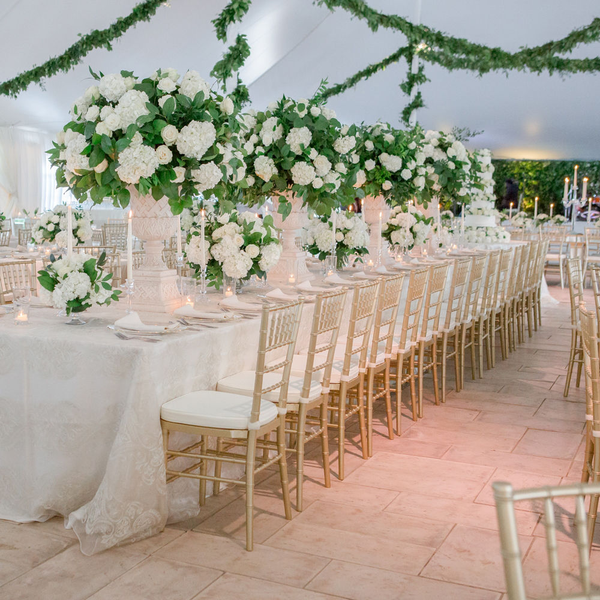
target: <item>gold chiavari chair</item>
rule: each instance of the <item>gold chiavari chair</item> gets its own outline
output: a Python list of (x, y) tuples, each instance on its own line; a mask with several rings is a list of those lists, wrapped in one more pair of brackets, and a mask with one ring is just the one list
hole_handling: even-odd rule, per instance
[(582, 274), (582, 279), (585, 283), (588, 272), (588, 266), (591, 264), (600, 265), (600, 230), (594, 227), (587, 227), (585, 230), (585, 241)]
[(27, 246), (27, 244), (31, 242), (32, 238), (32, 229), (27, 228), (23, 228), (18, 230), (18, 235), (17, 242), (18, 246)]
[(338, 430), (338, 478), (344, 480), (345, 471), (344, 466), (346, 421), (354, 415), (358, 414), (362, 455), (365, 461), (368, 457), (367, 438), (364, 405), (366, 365), (370, 338), (380, 282), (375, 280), (356, 285), (354, 289), (347, 334), (344, 345), (343, 359), (335, 361), (332, 371), (328, 409), (331, 413), (330, 428)]
[(483, 378), (483, 363), (484, 348), (485, 346), (486, 366), (488, 370), (493, 368), (492, 359), (492, 330), (494, 323), (493, 311), (495, 300), (495, 294), (500, 256), (500, 250), (489, 251), (483, 284), (479, 313), (475, 323), (475, 336), (478, 350), (479, 370), (479, 377)]
[(165, 263), (169, 269), (177, 269), (177, 258), (176, 249), (170, 248), (165, 247), (165, 248), (162, 252), (162, 256)]
[(495, 299), (494, 306), (491, 317), (492, 321), (492, 326), (491, 331), (492, 337), (491, 341), (492, 355), (492, 365), (495, 366), (495, 343), (496, 333), (500, 334), (500, 343), (502, 360), (506, 360), (508, 356), (507, 330), (505, 320), (505, 304), (507, 300), (507, 289), (510, 269), (514, 250), (512, 249), (501, 250), (495, 294)]
[(470, 351), (472, 380), (476, 378), (477, 369), (476, 352), (476, 339), (475, 335), (477, 319), (479, 314), (479, 304), (482, 292), (484, 272), (488, 257), (487, 253), (474, 256), (464, 303), (464, 309), (461, 321), (460, 346), (460, 374), (459, 389), (464, 389), (465, 353), (468, 348)]
[(113, 222), (102, 225), (103, 239), (103, 245), (108, 246), (116, 246), (118, 250), (125, 251), (127, 248), (127, 225), (125, 222), (115, 223)]
[(577, 364), (576, 388), (580, 386), (583, 363), (583, 354), (580, 325), (579, 322), (579, 305), (584, 302), (583, 293), (583, 285), (581, 267), (581, 259), (578, 257), (567, 259), (567, 276), (569, 288), (571, 315), (571, 338), (570, 351), (564, 393), (564, 397), (568, 397), (570, 387), (574, 368)]
[(103, 243), (103, 234), (102, 229), (94, 229), (92, 233), (92, 244), (97, 245), (102, 245)]
[(511, 352), (515, 349), (516, 329), (515, 304), (518, 293), (518, 286), (522, 265), (521, 259), (526, 245), (515, 246), (514, 251), (512, 265), (508, 277), (506, 298), (504, 306), (504, 315), (505, 335), (507, 351)]
[(533, 331), (538, 329), (536, 306), (536, 288), (538, 284), (540, 263), (542, 255), (541, 253), (544, 248), (546, 241), (544, 239), (533, 243), (530, 250), (529, 263), (525, 271), (524, 278), (524, 287), (521, 310), (523, 320), (527, 319), (527, 323), (528, 337), (532, 337)]
[(549, 241), (548, 250), (544, 258), (545, 272), (551, 271), (553, 269), (559, 270), (561, 284), (561, 288), (564, 288), (565, 278), (565, 271), (566, 261), (569, 256), (569, 244), (567, 240), (567, 232), (563, 230), (561, 233), (554, 233), (549, 236), (548, 241)]
[(516, 343), (522, 344), (524, 341), (524, 326), (525, 318), (523, 309), (524, 307), (524, 297), (527, 284), (526, 275), (528, 271), (532, 247), (536, 243), (532, 241), (522, 247), (519, 266), (513, 291), (511, 313), (512, 311), (513, 327), (516, 333), (513, 333), (512, 346), (513, 351), (516, 350)]
[[(438, 340), (441, 372), (441, 400), (443, 404), (446, 400), (447, 361), (454, 358), (455, 374), (455, 388), (459, 386), (460, 372), (460, 343), (461, 321), (471, 268), (473, 261), (472, 257), (463, 259), (457, 259), (454, 263), (449, 295), (444, 304), (445, 314), (442, 315), (442, 324), (440, 328), (441, 336)], [(452, 351), (448, 352), (448, 342), (452, 341)]]
[[(600, 359), (597, 312), (587, 311), (582, 303), (580, 307), (580, 323), (582, 335), (582, 344), (584, 352), (586, 397), (586, 422), (584, 462), (582, 472), (582, 482), (600, 483)], [(599, 495), (593, 495), (590, 500), (588, 515), (589, 543), (591, 548), (593, 539), (598, 509)]]
[[(296, 443), (288, 446), (287, 451), (297, 455), (296, 508), (300, 513), (303, 509), (304, 453), (305, 445), (317, 437), (321, 438), (325, 488), (331, 487), (330, 474), (328, 436), (328, 394), (337, 341), (346, 299), (346, 289), (318, 295), (316, 299), (307, 354), (296, 354), (293, 359), (287, 399), (286, 431)], [(252, 397), (255, 371), (245, 371), (226, 378), (218, 382), (216, 390)], [(276, 382), (281, 376), (281, 372), (266, 374), (264, 383)], [(265, 395), (265, 399), (276, 402), (278, 397), (273, 393)], [(217, 466), (216, 476), (220, 476), (220, 465)], [(307, 424), (311, 428), (307, 432)]]
[[(285, 421), (289, 380), (302, 309), (303, 300), (284, 304), (263, 306), (253, 397), (215, 391), (196, 391), (166, 402), (161, 408), (161, 421), (167, 478), (167, 482), (183, 477), (200, 479), (199, 505), (205, 505), (206, 481), (246, 486), (246, 550), (253, 551), (253, 519), (255, 475), (278, 462), (286, 519), (292, 519), (288, 482), (285, 441)], [(245, 465), (245, 477), (240, 480), (223, 477), (219, 475), (210, 476), (207, 471), (208, 461)], [(182, 450), (169, 449), (169, 435), (172, 430), (199, 436), (201, 440)], [(245, 449), (245, 455), (221, 449), (211, 450), (208, 446), (208, 437), (215, 437)], [(169, 462), (178, 458), (189, 458), (198, 461), (183, 470), (170, 469)], [(260, 440), (274, 431), (277, 436), (276, 442)], [(277, 403), (265, 399), (265, 395), (278, 392)], [(275, 358), (274, 352), (283, 359), (268, 367), (269, 357)], [(284, 369), (275, 382), (269, 376), (280, 368)], [(269, 453), (257, 454), (258, 448), (276, 451), (273, 457)]]
[(411, 408), (413, 421), (417, 420), (418, 416), (417, 409), (417, 397), (415, 381), (415, 364), (417, 337), (419, 332), (425, 296), (430, 273), (430, 267), (416, 269), (411, 271), (408, 286), (399, 336), (395, 336), (392, 351), (390, 376), (395, 382), (396, 408), (396, 434), (401, 436), (401, 410), (402, 404), (401, 391), (402, 385), (409, 383), (410, 387)]
[(145, 251), (143, 250), (135, 250), (132, 252), (133, 264), (133, 269), (140, 269), (142, 266), (145, 260)]
[(26, 261), (20, 261), (8, 262), (0, 264), (0, 306), (12, 301), (13, 290), (19, 288), (29, 288), (32, 295), (37, 295), (36, 272), (36, 260), (28, 260)]
[(417, 370), (416, 374), (418, 391), (417, 390), (418, 413), (419, 418), (423, 418), (423, 387), (425, 373), (431, 370), (433, 377), (435, 403), (439, 406), (439, 397), (437, 363), (437, 344), (439, 333), (440, 317), (449, 266), (449, 262), (445, 261), (440, 264), (431, 267), (431, 272), (423, 309), (423, 315), (420, 333), (417, 338), (416, 354), (417, 364)]
[[(494, 482), (492, 485), (495, 499), (508, 600), (528, 600), (523, 569), (521, 549), (519, 543), (515, 503), (525, 501), (533, 501), (538, 505), (543, 503), (547, 558), (550, 583), (552, 590), (551, 600), (600, 600), (600, 594), (591, 594), (590, 571), (590, 562), (588, 542), (589, 536), (585, 506), (585, 497), (600, 494), (600, 484), (577, 484), (533, 489), (513, 490), (512, 485), (506, 482)], [(556, 528), (557, 530), (554, 501), (558, 498), (575, 498), (574, 526), (579, 566), (579, 581), (582, 591), (563, 595), (560, 591), (560, 572)], [(568, 572), (570, 582), (575, 578), (575, 573)]]
[(385, 399), (389, 440), (394, 438), (393, 427), (390, 373), (394, 336), (400, 300), (406, 274), (402, 274), (381, 278), (374, 320), (370, 354), (367, 367), (367, 403), (366, 407), (367, 419), (367, 440), (369, 457), (373, 455), (373, 410), (374, 402), (381, 398)]
[(6, 229), (8, 230), (4, 230), (0, 231), (0, 246), (9, 246), (11, 237), (11, 229)]
[(2, 221), (0, 221), (0, 231), (5, 231), (7, 230), (12, 231), (12, 219), (8, 218), (7, 218)]
[(539, 250), (539, 254), (537, 270), (537, 277), (534, 289), (534, 294), (532, 303), (534, 311), (534, 318), (535, 330), (537, 331), (538, 326), (542, 326), (541, 295), (542, 281), (544, 280), (545, 274), (545, 257), (547, 254), (549, 246), (549, 240), (547, 239), (543, 241)]

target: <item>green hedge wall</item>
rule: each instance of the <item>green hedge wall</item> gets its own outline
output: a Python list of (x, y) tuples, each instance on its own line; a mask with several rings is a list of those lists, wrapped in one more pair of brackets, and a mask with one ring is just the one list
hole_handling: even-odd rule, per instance
[(519, 192), (524, 194), (522, 206), (522, 210), (533, 212), (534, 198), (539, 197), (539, 212), (549, 213), (551, 203), (554, 203), (554, 214), (563, 212), (562, 200), (564, 188), (564, 178), (568, 176), (572, 179), (575, 165), (579, 165), (578, 185), (581, 194), (582, 180), (586, 175), (589, 179), (588, 184), (588, 196), (600, 196), (600, 161), (567, 161), (505, 160), (495, 160), (493, 162), (495, 169), (494, 175), (497, 204), (504, 198), (506, 179), (511, 178), (519, 182)]

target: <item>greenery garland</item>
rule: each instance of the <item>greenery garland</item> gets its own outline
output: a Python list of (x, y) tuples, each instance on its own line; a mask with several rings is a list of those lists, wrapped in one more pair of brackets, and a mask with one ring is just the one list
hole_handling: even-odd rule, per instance
[(81, 62), (85, 56), (95, 49), (103, 47), (110, 51), (112, 47), (112, 42), (138, 23), (144, 21), (149, 21), (160, 6), (164, 4), (164, 0), (146, 0), (135, 7), (128, 16), (117, 19), (115, 23), (103, 30), (94, 30), (88, 34), (81, 36), (80, 40), (71, 46), (62, 54), (49, 60), (42, 64), (20, 74), (15, 77), (0, 84), (0, 94), (15, 97), (20, 93), (24, 91), (33, 83), (41, 84), (42, 80), (53, 76), (61, 72), (67, 72)]

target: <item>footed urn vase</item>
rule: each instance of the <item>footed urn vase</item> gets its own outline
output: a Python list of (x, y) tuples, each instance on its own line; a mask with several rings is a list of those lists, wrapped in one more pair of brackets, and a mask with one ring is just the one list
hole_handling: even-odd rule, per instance
[(381, 234), (380, 227), (380, 213), (381, 215), (381, 223), (383, 227), (389, 218), (390, 212), (390, 207), (382, 196), (373, 197), (368, 195), (364, 200), (363, 209), (365, 220), (369, 226), (370, 230), (370, 239), (368, 247), (369, 253), (369, 257), (376, 265), (378, 258), (379, 245), (381, 242), (381, 260), (383, 264), (389, 260), (388, 250), (388, 242), (384, 239), (379, 240)]

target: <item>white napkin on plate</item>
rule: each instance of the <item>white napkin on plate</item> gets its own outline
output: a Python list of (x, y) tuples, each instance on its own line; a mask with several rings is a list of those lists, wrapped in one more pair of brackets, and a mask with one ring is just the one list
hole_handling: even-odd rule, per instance
[(390, 274), (390, 272), (383, 264), (376, 269), (375, 270), (376, 273), (383, 274)]
[(237, 295), (233, 295), (220, 301), (220, 305), (230, 309), (238, 310), (253, 311), (262, 311), (262, 304), (254, 304), (243, 302), (238, 299)]
[(341, 288), (339, 287), (318, 287), (314, 286), (308, 281), (304, 281), (296, 286), (296, 289), (310, 293), (327, 292), (338, 290)]
[(137, 312), (134, 311), (118, 320), (113, 324), (116, 326), (123, 329), (128, 329), (134, 331), (138, 331), (155, 332), (163, 330), (164, 331), (168, 331), (177, 325), (176, 324), (152, 325), (148, 325), (142, 322)]
[(354, 277), (357, 279), (371, 279), (372, 277), (372, 275), (370, 275), (364, 272), (358, 272), (354, 274)]
[(234, 313), (222, 312), (218, 311), (216, 312), (196, 310), (193, 306), (185, 305), (174, 310), (174, 314), (180, 316), (194, 318), (209, 319), (230, 320), (234, 319), (236, 315)]
[(268, 293), (267, 292), (266, 297), (279, 300), (293, 301), (298, 299), (298, 294), (287, 294), (283, 292), (280, 288), (276, 288)]
[(357, 282), (344, 278), (340, 277), (337, 273), (333, 273), (325, 278), (325, 281), (332, 284), (345, 285), (356, 285)]

